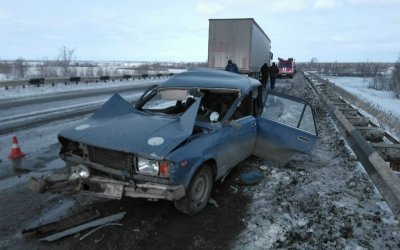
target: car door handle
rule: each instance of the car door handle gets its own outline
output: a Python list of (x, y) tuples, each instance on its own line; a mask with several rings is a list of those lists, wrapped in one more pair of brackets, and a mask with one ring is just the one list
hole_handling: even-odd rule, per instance
[(306, 137), (302, 136), (298, 136), (298, 140), (304, 143), (308, 143), (306, 144), (310, 143), (310, 139)]
[(257, 123), (255, 122), (257, 121), (252, 121), (251, 123), (251, 127), (255, 127)]

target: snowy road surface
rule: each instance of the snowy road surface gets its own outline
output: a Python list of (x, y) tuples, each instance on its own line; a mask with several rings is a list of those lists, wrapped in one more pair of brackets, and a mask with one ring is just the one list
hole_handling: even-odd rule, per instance
[(54, 87), (47, 85), (33, 88), (29, 85), (25, 89), (21, 87), (15, 87), (8, 90), (0, 89), (0, 135), (12, 132), (18, 129), (31, 126), (50, 122), (59, 119), (69, 118), (90, 113), (100, 106), (114, 93), (119, 93), (129, 101), (135, 101), (145, 89), (154, 84), (158, 84), (165, 80), (137, 80), (133, 81), (100, 83), (92, 83), (88, 84), (82, 83), (78, 85), (70, 84), (66, 86), (61, 84)]
[[(60, 118), (72, 117), (93, 112), (108, 100), (112, 94), (105, 94), (107, 95), (102, 95), (90, 97), (78, 98), (56, 101), (56, 100), (44, 103), (31, 104), (25, 105), (19, 105), (2, 111), (2, 115), (0, 118), (0, 134), (7, 132), (16, 130), (18, 128), (31, 126), (36, 123), (41, 123), (56, 120)], [(136, 101), (140, 96), (144, 89), (132, 91), (127, 91), (120, 93), (127, 101), (132, 102)]]

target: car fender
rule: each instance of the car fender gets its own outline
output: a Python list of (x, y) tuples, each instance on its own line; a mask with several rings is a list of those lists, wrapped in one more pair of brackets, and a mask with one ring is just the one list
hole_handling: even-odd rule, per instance
[(214, 144), (215, 137), (211, 134), (207, 134), (209, 135), (204, 135), (176, 149), (167, 156), (171, 161), (175, 162), (175, 166), (171, 173), (171, 178), (173, 183), (178, 184), (183, 184), (187, 188), (193, 176), (200, 166), (205, 162), (210, 161), (214, 162), (215, 169), (213, 169), (214, 175), (214, 179), (218, 174), (218, 168), (219, 164), (216, 150)]
[(212, 170), (214, 175), (213, 177), (215, 182), (215, 180), (217, 169), (217, 164), (215, 159), (213, 158), (209, 158), (205, 160), (203, 159), (200, 160), (202, 161), (197, 161), (191, 168), (189, 173), (188, 176), (190, 178), (186, 178), (184, 184), (185, 190), (189, 186), (190, 182), (197, 171), (204, 163), (208, 162), (212, 162)]
[(218, 164), (215, 155), (209, 154), (204, 155), (199, 157), (195, 157), (188, 160), (185, 160), (178, 162), (175, 170), (174, 179), (174, 183), (179, 184), (183, 184), (186, 190), (187, 186), (188, 187), (193, 176), (196, 172), (202, 165), (203, 163), (208, 162), (213, 162), (213, 167), (214, 179), (216, 178), (218, 171)]

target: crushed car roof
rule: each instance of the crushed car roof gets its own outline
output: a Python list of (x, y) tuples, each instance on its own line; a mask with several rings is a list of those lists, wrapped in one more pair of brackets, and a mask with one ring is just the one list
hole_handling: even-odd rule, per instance
[(160, 88), (181, 87), (186, 88), (190, 87), (209, 88), (219, 88), (236, 89), (240, 89), (242, 93), (246, 91), (254, 86), (260, 85), (259, 81), (253, 78), (247, 76), (220, 70), (214, 69), (191, 69), (187, 71), (179, 74), (159, 85)]

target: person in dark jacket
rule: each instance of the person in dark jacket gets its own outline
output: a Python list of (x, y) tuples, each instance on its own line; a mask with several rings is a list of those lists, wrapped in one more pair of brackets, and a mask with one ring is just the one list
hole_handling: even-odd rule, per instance
[(275, 63), (273, 62), (269, 70), (270, 76), (271, 91), (272, 90), (274, 90), (275, 85), (275, 81), (277, 76), (279, 72), (279, 70)]
[(264, 88), (266, 88), (266, 85), (268, 81), (269, 69), (269, 68), (267, 63), (264, 63), (261, 68), (260, 70), (261, 74), (261, 83)]
[(231, 61), (233, 60), (228, 60), (228, 64), (226, 65), (225, 70), (226, 71), (237, 73), (239, 73), (239, 72), (238, 68), (236, 64)]

